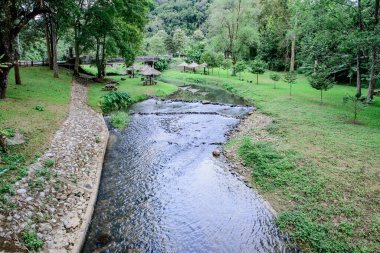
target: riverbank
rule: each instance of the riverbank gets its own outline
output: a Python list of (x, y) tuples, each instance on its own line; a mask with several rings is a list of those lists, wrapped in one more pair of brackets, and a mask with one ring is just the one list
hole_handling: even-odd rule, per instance
[(245, 120), (225, 146), (226, 155), (243, 165), (240, 170), (260, 193), (274, 207), (278, 214), (278, 223), (282, 230), (288, 232), (296, 243), (308, 252), (375, 252), (380, 244), (380, 205), (378, 197), (379, 192), (380, 158), (375, 153), (380, 146), (380, 124), (378, 120), (380, 116), (380, 100), (360, 112), (359, 118), (360, 124), (352, 124), (352, 110), (341, 102), (345, 95), (354, 93), (354, 88), (340, 85), (325, 93), (324, 104), (320, 106), (318, 92), (312, 89), (304, 76), (299, 76), (297, 83), (293, 85), (293, 96), (289, 98), (289, 86), (280, 81), (275, 89), (268, 72), (259, 76), (259, 85), (247, 82), (256, 80), (256, 76), (246, 72), (242, 74), (243, 81), (239, 81), (237, 77), (231, 77), (222, 70), (214, 70), (214, 75), (207, 76), (170, 70), (164, 73), (163, 77), (166, 81), (173, 80), (183, 82), (213, 85), (220, 87), (251, 101), (258, 107), (258, 111)]
[(9, 252), (30, 250), (50, 252), (79, 252), (81, 244), (91, 218), (97, 192), (102, 166), (103, 159), (108, 138), (108, 130), (101, 114), (97, 113), (87, 106), (87, 87), (73, 81), (69, 113), (68, 117), (54, 137), (50, 148), (33, 164), (29, 167), (25, 176), (14, 184), (15, 195), (9, 197), (11, 202), (16, 204), (7, 214), (1, 216), (1, 249)]
[[(126, 92), (130, 95), (133, 100), (137, 102), (146, 99), (151, 96), (163, 98), (177, 91), (177, 86), (160, 81), (159, 81), (157, 85), (149, 86), (143, 86), (143, 82), (138, 78), (134, 78), (124, 77), (127, 79), (122, 80), (122, 77), (118, 76), (113, 76), (109, 77), (106, 77), (118, 82), (119, 82), (118, 89), (118, 91)], [(103, 95), (107, 94), (107, 92), (102, 90), (105, 84), (99, 83), (91, 83), (89, 86), (88, 100), (88, 104), (96, 111), (100, 111), (99, 102)]]

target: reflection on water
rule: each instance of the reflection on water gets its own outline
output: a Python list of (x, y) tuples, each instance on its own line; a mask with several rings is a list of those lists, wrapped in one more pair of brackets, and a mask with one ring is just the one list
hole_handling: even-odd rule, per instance
[(213, 158), (212, 152), (218, 144), (226, 141), (225, 133), (239, 123), (239, 118), (253, 108), (235, 106), (163, 101), (150, 99), (134, 106), (130, 124), (123, 132), (112, 130), (113, 144), (108, 148), (97, 202), (93, 219), (84, 248), (83, 252), (256, 252), (283, 252), (287, 251), (273, 222), (273, 217), (261, 198), (236, 177), (229, 172), (228, 164), (223, 162), (223, 158)]

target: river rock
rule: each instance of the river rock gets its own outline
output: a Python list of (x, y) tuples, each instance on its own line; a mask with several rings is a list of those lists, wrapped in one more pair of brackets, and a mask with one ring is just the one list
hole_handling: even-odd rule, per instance
[(213, 156), (218, 157), (221, 155), (221, 151), (219, 149), (215, 149), (213, 152)]
[(80, 220), (78, 216), (76, 215), (75, 215), (70, 219), (68, 219), (64, 221), (64, 224), (66, 229), (75, 228), (80, 225)]
[(25, 194), (27, 191), (26, 189), (20, 189), (16, 191), (18, 192), (17, 193), (21, 195)]

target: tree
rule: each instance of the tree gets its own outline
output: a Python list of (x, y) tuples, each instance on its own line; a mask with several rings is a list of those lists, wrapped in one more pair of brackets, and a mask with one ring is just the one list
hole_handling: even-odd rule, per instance
[(173, 45), (173, 49), (176, 54), (180, 54), (180, 53), (184, 52), (185, 49), (187, 44), (187, 37), (185, 33), (182, 29), (178, 28), (179, 29), (176, 29), (173, 35), (172, 43)]
[(224, 52), (225, 56), (232, 58), (232, 64), (235, 65), (239, 59), (249, 54), (253, 47), (254, 49), (258, 42), (257, 22), (258, 16), (258, 2), (251, 0), (238, 0), (234, 1), (228, 0), (214, 0), (210, 8), (213, 10), (210, 14), (208, 22), (209, 24), (209, 36), (215, 51), (219, 51)]
[(259, 75), (260, 74), (266, 73), (265, 72), (266, 63), (259, 59), (256, 59), (250, 63), (250, 72), (254, 74), (256, 74), (257, 79), (257, 83), (258, 85)]
[(3, 0), (1, 4), (0, 27), (0, 56), (2, 56), (0, 60), (0, 99), (5, 99), (8, 82), (8, 75), (10, 70), (13, 66), (15, 59), (15, 50), (14, 46), (16, 43), (16, 39), (21, 31), (32, 19), (41, 14), (50, 12), (50, 10), (42, 5), (41, 1), (23, 0), (24, 1)]
[(244, 72), (245, 71), (247, 67), (245, 62), (243, 61), (239, 61), (235, 64), (234, 68), (236, 69), (233, 72), (237, 74), (239, 74), (239, 78), (241, 79), (241, 72)]
[(333, 87), (335, 83), (329, 77), (329, 75), (327, 71), (321, 70), (320, 71), (316, 71), (316, 72), (309, 76), (309, 82), (312, 87), (317, 90), (320, 90), (320, 103), (323, 104), (323, 91), (326, 91), (332, 88)]
[(225, 70), (227, 70), (227, 77), (228, 75), (228, 70), (230, 70), (232, 66), (233, 66), (232, 61), (231, 59), (224, 59), (222, 63), (222, 68)]
[(291, 71), (285, 73), (284, 78), (283, 78), (285, 82), (289, 84), (290, 92), (290, 96), (292, 96), (292, 86), (295, 82), (297, 78), (296, 73), (294, 72), (289, 72)]
[(164, 30), (160, 30), (152, 37), (147, 40), (150, 42), (148, 42), (146, 50), (149, 54), (156, 55), (165, 55), (167, 52), (166, 45), (165, 43), (167, 39), (168, 35), (167, 34)]
[(276, 89), (276, 84), (281, 78), (281, 76), (280, 75), (276, 73), (272, 73), (270, 76), (270, 77), (274, 82), (274, 89)]
[(355, 94), (355, 96), (352, 96), (348, 95), (350, 96), (345, 96), (343, 99), (344, 104), (347, 104), (352, 109), (354, 117), (354, 123), (357, 123), (357, 120), (359, 112), (364, 109), (365, 105), (364, 103), (365, 99), (366, 98), (362, 97), (358, 98)]

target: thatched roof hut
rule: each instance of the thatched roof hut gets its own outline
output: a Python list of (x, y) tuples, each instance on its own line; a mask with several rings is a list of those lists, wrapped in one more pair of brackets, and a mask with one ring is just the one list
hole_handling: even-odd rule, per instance
[(145, 76), (158, 76), (162, 73), (161, 72), (151, 67), (147, 66), (143, 68), (140, 72), (140, 74), (144, 75)]
[(189, 67), (189, 64), (185, 62), (184, 62), (180, 64), (179, 63), (178, 67)]
[(207, 63), (203, 63), (198, 66), (204, 68), (205, 68), (209, 65)]
[(188, 65), (189, 68), (195, 68), (200, 66), (196, 63), (194, 62)]

